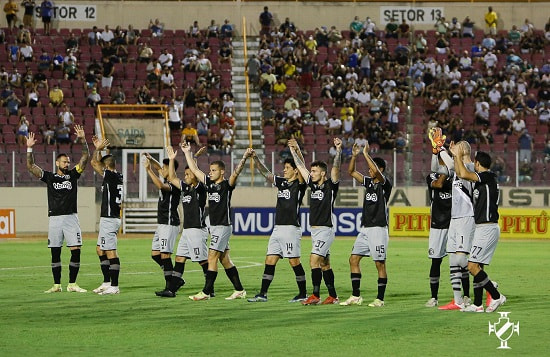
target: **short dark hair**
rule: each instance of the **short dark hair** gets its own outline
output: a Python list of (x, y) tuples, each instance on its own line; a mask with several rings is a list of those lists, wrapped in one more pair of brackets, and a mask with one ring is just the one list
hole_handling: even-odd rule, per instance
[(112, 167), (111, 168), (115, 166), (116, 161), (113, 155), (109, 154), (108, 154), (104, 156), (103, 156), (100, 161), (102, 163), (108, 167)]
[[(173, 162), (174, 160), (174, 169), (177, 170), (179, 166), (179, 165), (178, 161), (174, 159)], [(167, 158), (163, 160), (163, 164), (168, 165), (169, 165), (170, 160)]]
[(287, 164), (291, 165), (295, 170), (297, 167), (294, 160), (289, 158), (288, 158), (284, 160), (283, 164)]
[(61, 153), (56, 156), (56, 161), (57, 161), (62, 157), (68, 157), (66, 158), (70, 157), (65, 153)]
[(328, 168), (326, 163), (324, 161), (316, 160), (311, 163), (311, 167), (319, 167), (323, 172), (327, 172)]
[(225, 170), (225, 164), (224, 162), (220, 160), (216, 160), (209, 164), (212, 165), (217, 165), (221, 170)]
[(479, 162), (480, 165), (485, 168), (488, 169), (491, 167), (492, 161), (491, 156), (487, 153), (482, 151), (478, 151), (475, 156), (475, 160)]
[(386, 167), (386, 161), (383, 159), (379, 157), (376, 157), (372, 159), (374, 162), (378, 167), (381, 171), (385, 171)]

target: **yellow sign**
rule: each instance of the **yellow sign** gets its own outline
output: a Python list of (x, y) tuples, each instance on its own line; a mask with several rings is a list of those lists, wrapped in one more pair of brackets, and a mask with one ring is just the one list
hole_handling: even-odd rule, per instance
[[(506, 238), (550, 238), (549, 222), (550, 218), (546, 210), (542, 209), (524, 209), (502, 208), (498, 210), (500, 215), (499, 224), (501, 231), (501, 237)], [(390, 206), (390, 221), (389, 230), (390, 236), (397, 237), (428, 237), (431, 222), (430, 217), (430, 207), (404, 207)]]

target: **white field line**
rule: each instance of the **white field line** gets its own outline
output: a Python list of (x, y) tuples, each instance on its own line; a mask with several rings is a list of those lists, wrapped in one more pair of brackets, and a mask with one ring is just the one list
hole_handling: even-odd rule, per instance
[[(239, 262), (245, 265), (236, 264), (238, 269), (242, 269), (263, 266), (264, 263), (239, 260), (233, 259), (234, 262)], [(26, 269), (41, 269), (52, 268), (49, 264), (48, 266), (34, 266), (14, 267), (10, 267), (0, 268), (0, 273), (6, 271), (10, 271)], [(124, 275), (138, 275), (157, 274), (159, 271), (140, 271), (136, 272), (123, 272)], [(123, 261), (121, 265), (124, 267), (124, 265), (142, 264), (150, 261), (132, 262), (126, 263)], [(202, 269), (186, 269), (185, 272), (198, 272), (203, 273)], [(85, 264), (81, 264), (81, 266), (99, 266), (99, 263), (87, 263)], [(101, 274), (80, 273), (79, 276), (96, 276)], [(9, 277), (28, 276), (28, 274), (10, 274)], [(190, 263), (186, 263), (186, 265)]]

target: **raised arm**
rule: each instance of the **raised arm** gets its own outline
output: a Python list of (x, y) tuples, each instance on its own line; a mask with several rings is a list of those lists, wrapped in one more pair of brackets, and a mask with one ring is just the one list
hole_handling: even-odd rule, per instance
[(95, 172), (101, 175), (103, 175), (105, 169), (105, 165), (101, 161), (101, 151), (105, 149), (109, 144), (108, 139), (103, 139), (101, 140), (94, 135), (92, 139), (95, 149), (91, 159), (91, 165)]
[(168, 146), (166, 149), (167, 155), (169, 159), (169, 166), (168, 181), (178, 188), (181, 189), (181, 182), (179, 178), (177, 177), (175, 167), (174, 161), (177, 155), (177, 151), (174, 151), (172, 147)]
[(337, 153), (334, 157), (333, 164), (331, 171), (331, 178), (333, 182), (338, 182), (340, 179), (341, 169), (341, 160), (342, 144), (342, 140), (339, 138), (334, 138), (333, 142), (336, 148)]
[(432, 188), (435, 188), (439, 189), (443, 188), (444, 183), (448, 176), (444, 175), (438, 175), (440, 176), (436, 179), (438, 180), (433, 180), (430, 185), (431, 185)]
[(363, 175), (357, 171), (356, 170), (356, 158), (357, 156), (360, 152), (360, 147), (356, 144), (354, 144), (352, 148), (352, 153), (350, 161), (348, 168), (348, 173), (358, 182), (362, 184), (364, 180), (364, 175)]
[(168, 191), (170, 190), (170, 186), (167, 184), (162, 182), (158, 176), (153, 170), (151, 162), (151, 160), (147, 159), (146, 159), (143, 164), (147, 172), (153, 183), (157, 188), (161, 190)]
[(234, 186), (239, 175), (242, 171), (246, 162), (247, 159), (252, 156), (253, 152), (253, 148), (247, 148), (247, 149), (243, 155), (243, 156), (239, 163), (235, 168), (233, 172), (229, 178), (229, 185)]
[(77, 171), (81, 174), (85, 169), (89, 160), (89, 150), (88, 145), (86, 141), (85, 133), (83, 127), (80, 125), (76, 125), (74, 126), (77, 137), (82, 143), (82, 155), (76, 167)]
[(458, 177), (474, 182), (478, 181), (478, 175), (474, 172), (469, 171), (466, 167), (463, 161), (463, 157), (464, 151), (463, 153), (462, 147), (459, 142), (459, 145), (452, 145), (451, 150), (454, 156), (454, 162), (455, 172)]
[(31, 132), (30, 131), (26, 141), (27, 145), (27, 167), (28, 171), (36, 177), (41, 179), (43, 170), (37, 165), (35, 164), (34, 159), (33, 152), (32, 154), (33, 147), (36, 142), (35, 138), (35, 134)]
[(181, 144), (181, 148), (184, 153), (186, 158), (187, 164), (193, 173), (197, 178), (199, 182), (203, 182), (203, 184), (206, 180), (206, 174), (199, 169), (197, 164), (192, 154), (190, 145), (185, 141), (184, 140)]
[(367, 142), (363, 149), (363, 154), (366, 160), (369, 167), (375, 174), (373, 178), (373, 179), (377, 179), (379, 181), (384, 182), (385, 179), (380, 170), (376, 164), (372, 159), (369, 154), (369, 146), (368, 142)]
[(303, 156), (297, 143), (295, 139), (289, 139), (288, 144), (289, 148), (301, 177), (305, 180), (307, 180), (310, 175), (310, 173), (307, 169), (304, 162)]
[(157, 171), (161, 169), (162, 167), (162, 166), (156, 159), (152, 157), (149, 153), (145, 152), (143, 154), (150, 163), (152, 166), (153, 170)]
[(266, 179), (269, 183), (273, 184), (275, 181), (274, 176), (265, 165), (264, 163), (260, 161), (256, 153), (254, 151), (253, 154), (253, 158), (256, 164), (256, 166), (260, 172)]

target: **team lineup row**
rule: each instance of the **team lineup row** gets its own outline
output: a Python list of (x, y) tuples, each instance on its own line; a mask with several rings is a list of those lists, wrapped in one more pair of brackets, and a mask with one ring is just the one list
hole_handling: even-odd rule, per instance
[[(177, 152), (171, 147), (166, 148), (167, 158), (161, 163), (145, 153), (144, 166), (150, 178), (159, 190), (157, 227), (152, 244), (152, 259), (164, 270), (165, 288), (155, 293), (161, 297), (175, 297), (177, 292), (185, 283), (183, 277), (186, 260), (199, 263), (205, 275), (204, 289), (189, 297), (193, 301), (210, 299), (213, 295), (220, 261), (235, 290), (226, 300), (247, 298), (237, 269), (230, 257), (229, 241), (232, 233), (231, 198), (238, 177), (248, 158), (253, 159), (259, 171), (277, 190), (275, 226), (269, 240), (260, 290), (249, 302), (266, 302), (268, 289), (273, 279), (277, 262), (282, 258), (287, 258), (294, 271), (299, 292), (291, 301), (309, 305), (324, 304), (361, 305), (363, 300), (360, 293), (361, 273), (360, 262), (363, 257), (372, 257), (378, 272), (378, 294), (369, 306), (383, 307), (387, 281), (385, 262), (389, 237), (388, 228), (387, 203), (393, 186), (384, 174), (386, 164), (383, 159), (370, 157), (369, 145), (353, 147), (348, 173), (365, 188), (360, 232), (355, 241), (349, 261), (352, 296), (344, 301), (339, 301), (334, 284), (334, 275), (330, 265), (330, 247), (334, 239), (332, 212), (339, 186), (342, 142), (336, 137), (333, 142), (337, 150), (329, 175), (327, 163), (320, 161), (312, 162), (308, 171), (298, 144), (293, 140), (288, 141), (292, 159), (285, 160), (282, 178), (271, 173), (251, 148), (246, 150), (241, 160), (229, 177), (225, 178), (225, 164), (221, 161), (211, 162), (208, 175), (198, 168), (195, 157), (187, 143), (180, 144), (187, 163), (182, 180), (177, 175)], [(439, 129), (429, 131), (433, 149), (432, 174), (427, 181), (432, 196), (432, 224), (430, 232), (429, 255), (432, 260), (430, 279), (432, 295), (426, 306), (436, 306), (441, 260), (448, 252), (454, 301), (439, 309), (483, 312), (482, 295), (484, 287), (491, 298), (486, 311), (491, 313), (506, 301), (482, 269), (491, 259), (499, 237), (498, 224), (498, 189), (495, 175), (489, 171), (491, 157), (485, 153), (478, 153), (472, 164), (468, 142), (452, 143), (448, 152), (443, 146), (445, 140)], [(58, 154), (55, 173), (44, 171), (34, 163), (32, 148), (35, 143), (33, 132), (27, 139), (27, 165), (30, 172), (47, 184), (49, 216), (48, 246), (51, 250), (54, 285), (46, 293), (61, 292), (61, 248), (65, 239), (71, 252), (68, 292), (87, 292), (76, 284), (80, 261), (81, 234), (77, 216), (77, 182), (89, 159), (89, 152), (82, 127), (75, 126), (76, 133), (83, 143), (82, 158), (72, 170), (67, 154)], [(111, 155), (102, 156), (101, 152), (109, 146), (108, 140), (93, 137), (95, 151), (91, 157), (91, 164), (95, 171), (103, 176), (101, 213), (97, 249), (104, 281), (94, 292), (103, 295), (118, 294), (120, 263), (117, 252), (117, 233), (119, 229), (123, 187), (122, 175), (116, 171), (115, 158)], [(310, 190), (310, 200), (312, 248), (310, 257), (312, 293), (307, 296), (305, 271), (300, 261), (301, 233), (298, 213), (308, 186)], [(362, 153), (368, 165), (368, 176), (356, 171), (356, 158)], [(180, 201), (183, 206), (183, 227), (173, 263), (172, 259), (181, 221), (178, 211)], [(474, 277), (474, 302), (469, 304), (468, 270)], [(323, 279), (330, 295), (321, 302), (319, 290)], [(205, 224), (205, 207), (208, 200), (210, 227)], [(464, 298), (460, 286), (462, 281), (464, 289)], [(208, 234), (211, 242), (207, 248)]]

